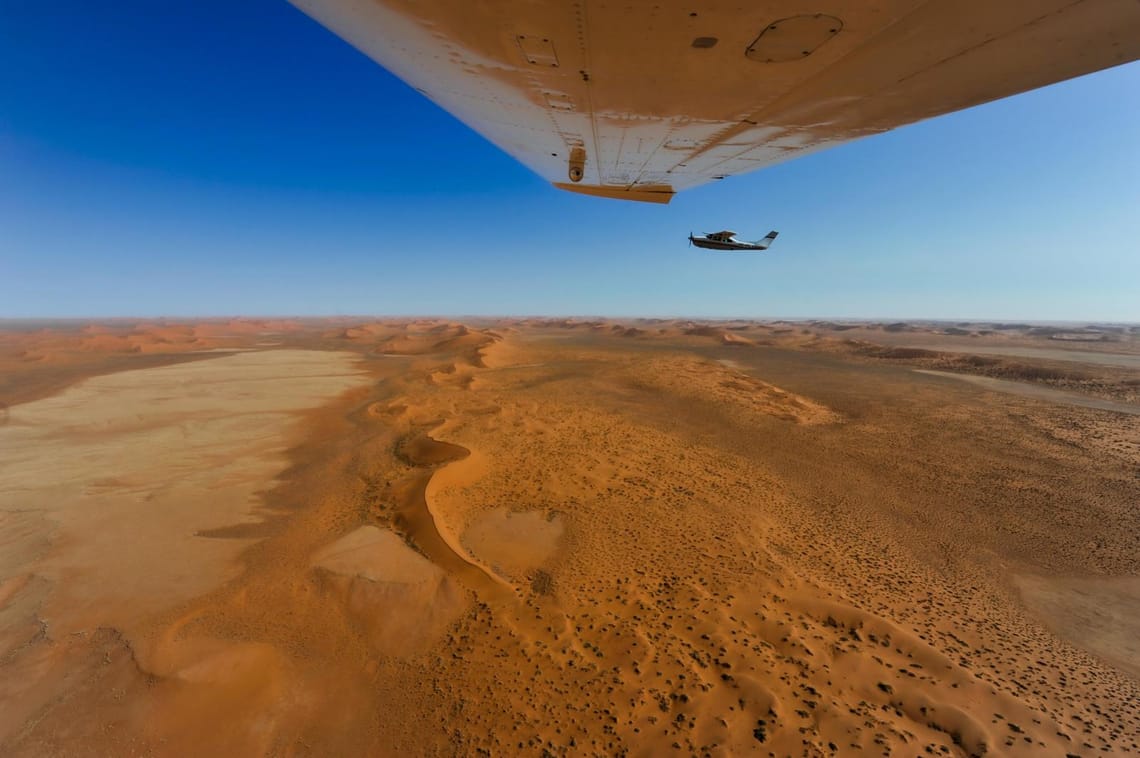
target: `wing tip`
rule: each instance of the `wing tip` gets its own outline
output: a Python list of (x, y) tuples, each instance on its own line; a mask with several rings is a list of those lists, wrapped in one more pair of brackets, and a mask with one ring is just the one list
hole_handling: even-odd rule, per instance
[(635, 187), (587, 185), (555, 182), (554, 187), (567, 191), (591, 196), (622, 200), (663, 204), (668, 204), (675, 194), (673, 188), (666, 185), (648, 185)]

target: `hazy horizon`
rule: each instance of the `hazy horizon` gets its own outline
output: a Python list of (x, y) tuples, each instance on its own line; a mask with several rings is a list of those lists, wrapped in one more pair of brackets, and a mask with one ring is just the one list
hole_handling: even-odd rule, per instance
[(805, 315), (801, 316), (774, 315), (736, 316), (677, 314), (673, 315), (630, 315), (575, 313), (525, 313), (521, 314), (435, 313), (315, 313), (311, 314), (283, 313), (153, 314), (128, 314), (97, 316), (82, 315), (44, 316), (0, 316), (0, 324), (59, 323), (89, 324), (107, 322), (168, 321), (281, 320), (403, 320), (407, 319), (464, 321), (557, 319), (579, 321), (681, 321), (687, 320), (715, 322), (781, 322), (804, 323), (826, 321), (857, 323), (877, 323), (1001, 325), (1022, 324), (1033, 326), (1140, 326), (1140, 321), (1117, 321), (1098, 319), (1052, 319), (1007, 317), (997, 318), (961, 317)]

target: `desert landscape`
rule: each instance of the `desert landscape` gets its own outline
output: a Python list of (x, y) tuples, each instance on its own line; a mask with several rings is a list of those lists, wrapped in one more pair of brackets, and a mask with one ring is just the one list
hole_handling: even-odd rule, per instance
[(0, 323), (0, 755), (85, 755), (1127, 755), (1140, 753), (1140, 326), (901, 322), (337, 318)]

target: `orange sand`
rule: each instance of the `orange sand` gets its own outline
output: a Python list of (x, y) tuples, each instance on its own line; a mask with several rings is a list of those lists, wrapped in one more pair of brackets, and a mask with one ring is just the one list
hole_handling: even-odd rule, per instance
[[(1016, 358), (932, 356), (897, 346), (932, 337), (1028, 347), (1051, 337), (1030, 330), (867, 324), (537, 320), (468, 324), (422, 319), (410, 321), (282, 323), (272, 338), (291, 350), (243, 353), (122, 374), (121, 344), (168, 345), (142, 360), (169, 360), (194, 340), (219, 340), (219, 325), (108, 325), (3, 335), (10, 398), (51, 397), (11, 406), (0, 432), (0, 555), (0, 752), (7, 754), (200, 754), (909, 755), (1122, 755), (1140, 752), (1140, 661), (1136, 582), (1140, 572), (1140, 417), (1007, 393), (914, 372), (913, 367), (1023, 378), (1128, 404), (1131, 376), (1123, 368), (1079, 364), (1080, 376)], [(228, 347), (258, 348), (268, 328), (232, 322)], [(1131, 355), (1132, 333), (1122, 332), (1112, 349)], [(108, 458), (119, 438), (138, 441)]]

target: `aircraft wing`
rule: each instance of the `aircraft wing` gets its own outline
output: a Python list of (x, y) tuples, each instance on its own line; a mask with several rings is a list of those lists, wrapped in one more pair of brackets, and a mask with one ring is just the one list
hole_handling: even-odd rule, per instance
[(535, 172), (564, 189), (607, 197), (666, 202), (678, 191), (767, 166), (834, 145), (1140, 58), (1140, 2), (1133, 0), (857, 0), (723, 2), (571, 0), (289, 0)]

